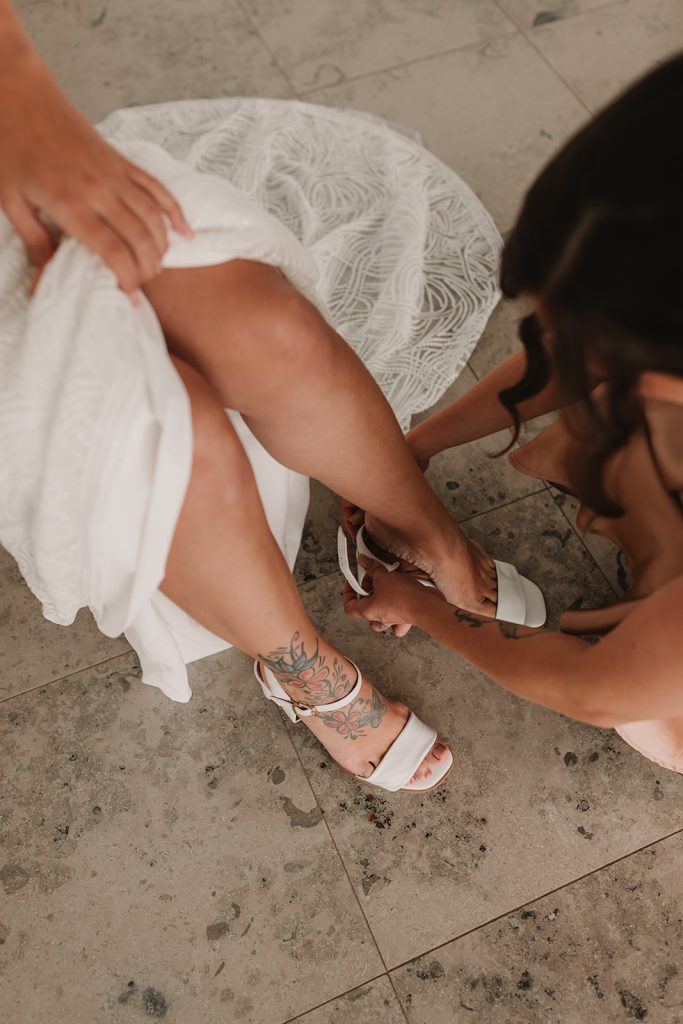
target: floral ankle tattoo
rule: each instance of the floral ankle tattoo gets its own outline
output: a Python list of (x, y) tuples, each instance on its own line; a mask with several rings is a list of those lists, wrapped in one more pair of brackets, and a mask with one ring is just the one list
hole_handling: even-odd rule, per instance
[[(352, 689), (354, 681), (350, 679), (342, 662), (333, 656), (331, 666), (320, 652), (317, 639), (314, 651), (309, 654), (300, 635), (297, 631), (292, 637), (288, 647), (278, 648), (267, 655), (259, 654), (258, 659), (276, 674), (282, 684), (296, 690), (296, 700), (303, 704), (316, 707), (339, 700)], [(317, 713), (323, 723), (345, 738), (354, 740), (367, 736), (367, 728), (376, 729), (380, 726), (387, 707), (373, 687), (370, 699), (357, 697), (346, 707), (327, 714), (322, 710)]]

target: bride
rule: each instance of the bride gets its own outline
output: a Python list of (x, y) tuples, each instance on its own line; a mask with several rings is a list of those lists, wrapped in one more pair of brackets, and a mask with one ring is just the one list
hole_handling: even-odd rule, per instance
[[(120, 153), (111, 148), (71, 109), (21, 31), (7, 0), (0, 2), (0, 89), (20, 102), (0, 105), (3, 145), (0, 163), (0, 194), (7, 219), (0, 242), (0, 290), (5, 311), (0, 340), (1, 543), (13, 554), (49, 617), (67, 624), (82, 604), (91, 606), (101, 627), (112, 636), (147, 610), (155, 588), (213, 634), (252, 656), (261, 690), (294, 720), (303, 720), (342, 768), (383, 788), (425, 791), (441, 783), (454, 761), (448, 747), (403, 704), (386, 698), (312, 623), (269, 525), (249, 459), (227, 409), (238, 410), (252, 435), (282, 465), (318, 480), (365, 512), (366, 541), (410, 562), (453, 603), (472, 612), (525, 617), (524, 597), (537, 589), (508, 566), (506, 571), (464, 536), (424, 480), (389, 404), (363, 363), (322, 314), (327, 295), (316, 291), (310, 255), (291, 233), (225, 180), (201, 174), (149, 141), (136, 139), (136, 120)], [(476, 311), (479, 331), (496, 296), (488, 280)], [(27, 266), (20, 239), (37, 269), (31, 301), (24, 295)], [(59, 247), (39, 212), (63, 231)], [(351, 263), (344, 288), (364, 272)], [(523, 606), (510, 612), (510, 587)]]

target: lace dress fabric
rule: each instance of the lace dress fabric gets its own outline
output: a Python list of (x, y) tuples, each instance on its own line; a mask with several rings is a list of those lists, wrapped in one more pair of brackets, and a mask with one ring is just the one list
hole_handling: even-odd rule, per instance
[(231, 99), (215, 101), (192, 101), (120, 111), (110, 116), (100, 128), (116, 144), (143, 139), (158, 145), (189, 168), (228, 180), (291, 231), (310, 255), (317, 269), (317, 296), (329, 321), (356, 351), (384, 391), (404, 429), (408, 428), (412, 415), (431, 406), (464, 367), (498, 298), (497, 279), (500, 237), (489, 216), (468, 186), (451, 170), (426, 151), (414, 138), (369, 115), (296, 102), (256, 99)]
[[(374, 373), (402, 424), (437, 399), (464, 365), (498, 297), (496, 279), (500, 239), (488, 215), (466, 185), (411, 138), (363, 115), (283, 101), (238, 99), (179, 103), (122, 111), (110, 116), (100, 129), (124, 154), (162, 180), (181, 202), (196, 234), (192, 242), (174, 235), (163, 263), (171, 268), (207, 265), (241, 257), (276, 265), (321, 309)], [(64, 239), (31, 300), (26, 293), (30, 272), (22, 244), (0, 213), (0, 536), (51, 621), (68, 625), (80, 607), (90, 607), (101, 630), (112, 637), (124, 631), (139, 654), (145, 679), (178, 701), (190, 699), (185, 662), (228, 645), (199, 626), (157, 591), (191, 470), (192, 434), (188, 398), (171, 362), (154, 312), (145, 301), (136, 310), (120, 292), (109, 269), (75, 240)], [(241, 438), (255, 468), (261, 496), (274, 535), (293, 565), (305, 517), (308, 483), (271, 460), (233, 412)]]

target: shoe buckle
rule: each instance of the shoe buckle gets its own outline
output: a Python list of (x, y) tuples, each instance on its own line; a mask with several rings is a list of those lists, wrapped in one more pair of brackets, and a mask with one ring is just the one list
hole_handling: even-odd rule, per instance
[(295, 711), (304, 713), (307, 715), (314, 715), (318, 714), (316, 705), (307, 705), (302, 702), (298, 701), (293, 703), (293, 707)]

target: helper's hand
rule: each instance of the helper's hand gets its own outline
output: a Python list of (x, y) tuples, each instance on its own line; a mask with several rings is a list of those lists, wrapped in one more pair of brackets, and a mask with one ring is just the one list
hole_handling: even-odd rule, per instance
[(365, 517), (365, 512), (357, 506), (347, 500), (342, 498), (340, 503), (342, 519), (347, 531), (354, 541), (358, 531), (363, 524)]
[(438, 590), (424, 587), (415, 580), (400, 572), (389, 573), (374, 561), (361, 559), (365, 574), (361, 582), (364, 588), (372, 593), (367, 597), (359, 597), (346, 582), (344, 590), (344, 606), (347, 616), (368, 620), (375, 632), (383, 632), (389, 629), (397, 636), (405, 635), (426, 605), (431, 602), (445, 600)]
[(67, 101), (47, 68), (31, 50), (21, 48), (18, 54), (0, 65), (0, 205), (27, 247), (30, 260), (40, 270), (54, 253), (55, 242), (38, 214), (45, 213), (59, 228), (76, 238), (102, 258), (115, 274), (122, 289), (132, 295), (141, 285), (159, 272), (161, 260), (168, 244), (166, 216), (174, 229), (188, 237), (193, 235), (178, 203), (158, 181), (117, 153)]

